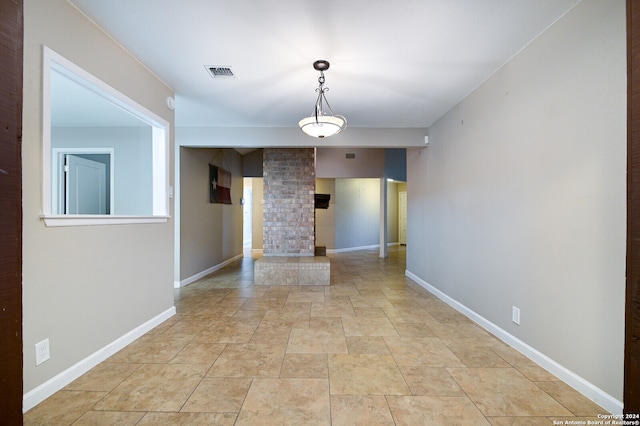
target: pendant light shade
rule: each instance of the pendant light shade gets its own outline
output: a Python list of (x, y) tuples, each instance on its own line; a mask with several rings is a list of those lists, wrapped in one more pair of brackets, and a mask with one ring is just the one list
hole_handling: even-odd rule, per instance
[(316, 117), (314, 116), (306, 117), (299, 121), (299, 126), (304, 133), (310, 136), (321, 138), (334, 135), (346, 128), (346, 120), (344, 117), (337, 115), (320, 115)]
[[(300, 120), (298, 124), (302, 131), (306, 134), (313, 137), (322, 138), (334, 135), (346, 128), (347, 122), (346, 118), (340, 115), (335, 115), (332, 110), (325, 97), (325, 92), (329, 89), (324, 87), (325, 78), (324, 77), (324, 71), (328, 69), (330, 65), (328, 61), (322, 60), (314, 61), (313, 68), (321, 72), (318, 80), (319, 86), (316, 90), (318, 94), (314, 108), (313, 114)], [(322, 108), (325, 103), (330, 113), (325, 112)]]

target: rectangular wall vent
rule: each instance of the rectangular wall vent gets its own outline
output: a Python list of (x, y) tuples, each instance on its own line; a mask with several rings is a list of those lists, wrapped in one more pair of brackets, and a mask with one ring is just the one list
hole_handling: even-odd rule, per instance
[(356, 157), (355, 153), (346, 153), (345, 156), (346, 159), (355, 159)]
[(213, 78), (237, 78), (231, 66), (219, 66), (205, 65), (205, 67)]

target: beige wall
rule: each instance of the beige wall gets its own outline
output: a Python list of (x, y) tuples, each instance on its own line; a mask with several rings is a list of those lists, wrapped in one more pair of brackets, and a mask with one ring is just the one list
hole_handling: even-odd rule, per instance
[(398, 198), (398, 183), (388, 182), (387, 185), (387, 243), (398, 243), (398, 212), (399, 214), (398, 205), (399, 207)]
[[(384, 176), (385, 170), (385, 150), (381, 148), (318, 148), (316, 159), (316, 178), (372, 178)], [(345, 157), (347, 153), (355, 154), (355, 159), (349, 159)]]
[[(63, 0), (25, 0), (23, 148), (23, 288), (24, 392), (30, 391), (149, 320), (173, 308), (173, 223), (128, 225), (47, 228), (40, 219), (42, 194), (42, 131), (41, 127), (42, 77), (42, 44), (46, 45), (169, 122), (174, 127), (174, 114), (165, 107), (165, 98), (174, 95), (172, 91), (67, 2)], [(46, 338), (50, 340), (51, 359), (35, 367), (34, 344)]]
[(336, 208), (335, 203), (336, 196), (335, 189), (335, 179), (320, 178), (316, 180), (316, 193), (321, 194), (329, 194), (330, 196), (329, 209), (316, 209), (316, 246), (331, 249), (335, 249)]
[[(240, 202), (243, 192), (243, 180), (241, 172), (241, 157), (235, 150), (227, 149), (187, 148), (181, 147), (180, 153), (180, 279), (184, 280), (199, 274), (232, 258), (242, 254), (242, 228), (243, 214)], [(231, 205), (209, 203), (209, 163), (231, 172), (232, 176), (231, 196), (232, 200)]]
[[(622, 401), (623, 377), (625, 263), (626, 78), (625, 1), (584, 0), (430, 128), (430, 146), (408, 151), (408, 190), (409, 208), (407, 269), (421, 279), (614, 398)], [(511, 322), (512, 305), (521, 309), (521, 326)]]
[(252, 178), (252, 186), (253, 190), (252, 195), (252, 250), (262, 250), (263, 246), (263, 209), (264, 191), (263, 178)]

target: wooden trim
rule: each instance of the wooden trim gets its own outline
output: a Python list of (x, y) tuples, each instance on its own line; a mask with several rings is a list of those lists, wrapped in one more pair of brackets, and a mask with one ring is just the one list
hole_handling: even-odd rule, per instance
[(627, 99), (627, 254), (625, 318), (625, 350), (624, 373), (624, 413), (640, 413), (640, 3), (635, 0), (627, 0), (627, 76), (628, 80)]
[(0, 4), (0, 71), (0, 416), (3, 424), (22, 424), (23, 363), (22, 352), (22, 180), (21, 154), (22, 130), (23, 43), (23, 0), (2, 0)]

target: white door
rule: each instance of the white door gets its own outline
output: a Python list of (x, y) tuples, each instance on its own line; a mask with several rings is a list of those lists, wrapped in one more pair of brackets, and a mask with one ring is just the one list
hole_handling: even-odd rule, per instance
[(68, 153), (65, 157), (65, 172), (66, 176), (65, 183), (65, 205), (67, 214), (107, 214), (106, 168), (105, 164)]
[(398, 205), (399, 213), (398, 217), (399, 231), (398, 229), (399, 243), (402, 245), (406, 245), (407, 241), (407, 191), (402, 191), (398, 193), (399, 198), (398, 201)]

